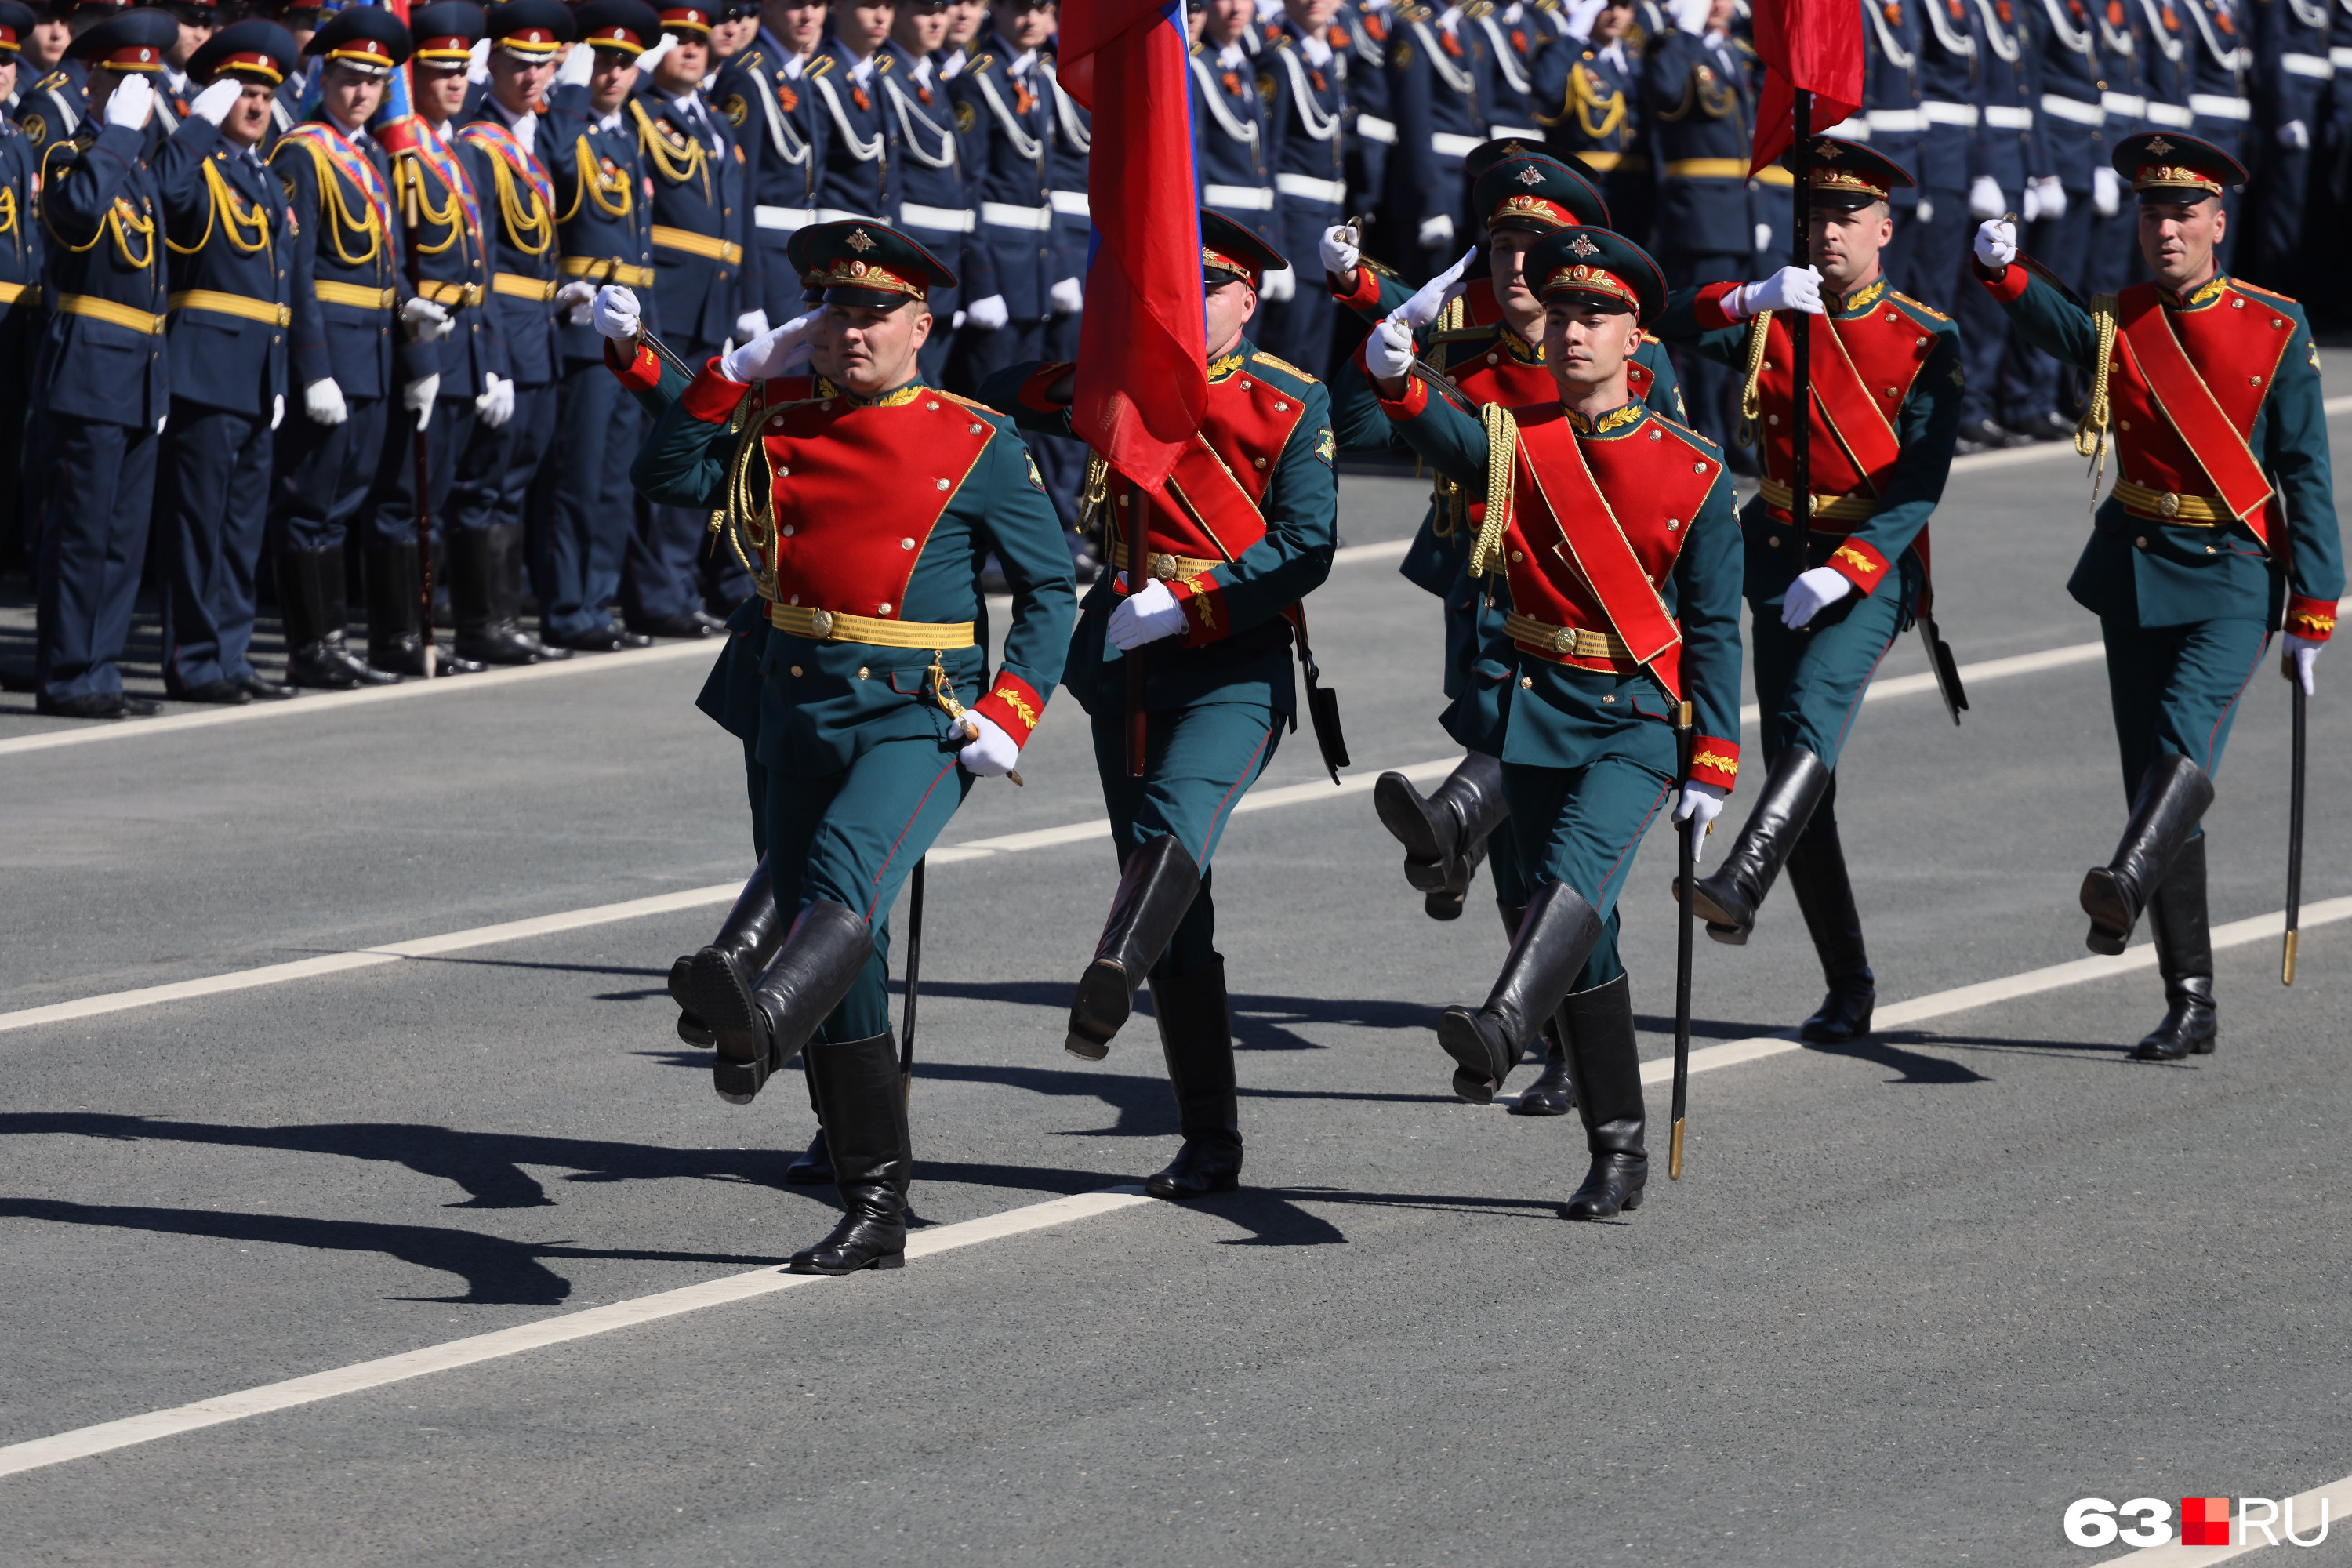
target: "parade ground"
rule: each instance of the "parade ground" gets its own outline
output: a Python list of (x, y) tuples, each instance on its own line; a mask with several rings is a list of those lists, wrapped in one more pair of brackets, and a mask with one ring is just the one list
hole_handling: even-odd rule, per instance
[[(1342, 478), (1340, 557), (1309, 614), (1356, 764), (1335, 788), (1299, 732), (1238, 812), (1217, 857), (1214, 886), (1241, 1051), (1243, 1191), (1181, 1206), (1139, 1195), (1178, 1140), (1157, 1038), (1139, 1016), (1096, 1065), (1061, 1048), (1073, 984), (1090, 954), (1116, 873), (1084, 715), (1057, 700), (1010, 782), (981, 782), (929, 859), (913, 1090), (916, 1230), (904, 1271), (823, 1279), (779, 1270), (835, 1222), (835, 1192), (782, 1181), (815, 1124), (795, 1075), (740, 1108), (720, 1102), (663, 988), (672, 958), (706, 942), (752, 862), (739, 746), (692, 706), (713, 652), (706, 644), (95, 728), (33, 717), (29, 696), (0, 697), (0, 1564), (1942, 1564), (2218, 1562), (2211, 1551), (2072, 1545), (2061, 1523), (2076, 1500), (2293, 1498), (2306, 1537), (2324, 1492), (2337, 1524), (2287, 1562), (2352, 1563), (2352, 1145), (2351, 655), (2319, 659), (2299, 977), (2280, 985), (2291, 721), (2274, 657), (2246, 690), (2209, 826), (2221, 1048), (2175, 1066), (2127, 1058), (2164, 1007), (2145, 928), (2122, 959), (2091, 957), (2075, 893), (2125, 821), (2097, 626), (2063, 589), (2090, 523), (2085, 464), (2060, 443), (1960, 459), (1933, 525), (1937, 609), (1973, 706), (1955, 729), (1906, 635), (1861, 709), (1836, 803), (1880, 991), (1875, 1037), (1836, 1049), (1795, 1041), (1823, 985), (1793, 899), (1779, 889), (1745, 948), (1698, 941), (1687, 1168), (1664, 1179), (1675, 929), (1672, 837), (1653, 829), (1622, 905), (1657, 1160), (1639, 1213), (1583, 1226), (1558, 1215), (1587, 1166), (1580, 1125), (1461, 1102), (1432, 1030), (1441, 1005), (1483, 997), (1505, 947), (1484, 875), (1459, 922), (1427, 920), (1370, 805), (1382, 769), (1433, 784), (1461, 755), (1438, 729), (1439, 606), (1394, 571), (1428, 495), (1407, 473)], [(133, 690), (155, 691), (151, 627), (128, 662)], [(2335, 450), (2352, 451), (2352, 397), (2329, 404)]]

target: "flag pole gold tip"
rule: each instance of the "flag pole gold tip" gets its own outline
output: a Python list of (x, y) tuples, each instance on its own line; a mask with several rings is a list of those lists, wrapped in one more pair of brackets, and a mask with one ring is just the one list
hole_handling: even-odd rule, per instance
[(1685, 1121), (1677, 1120), (1672, 1123), (1669, 1159), (1669, 1180), (1679, 1181), (1682, 1173), (1685, 1131)]
[(2291, 987), (2295, 979), (2299, 931), (2290, 931), (2284, 935), (2282, 966), (2282, 984)]

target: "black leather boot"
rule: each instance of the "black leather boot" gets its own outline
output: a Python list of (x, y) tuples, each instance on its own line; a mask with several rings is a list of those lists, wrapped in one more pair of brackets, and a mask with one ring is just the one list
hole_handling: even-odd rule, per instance
[(680, 1010), (676, 1031), (686, 1043), (709, 1048), (715, 1041), (697, 993), (696, 964), (704, 962), (710, 984), (719, 987), (718, 1005), (741, 1008), (753, 984), (773, 959), (787, 927), (774, 901), (768, 863), (763, 860), (747, 881), (715, 939), (696, 953), (680, 957), (673, 964), (667, 988)]
[(2214, 1051), (2219, 1040), (2210, 930), (2207, 911), (2205, 837), (2200, 836), (2182, 845), (2147, 906), (2158, 965), (2166, 988), (2168, 1010), (2160, 1024), (2137, 1045), (2133, 1055), (2139, 1059), (2169, 1061)]
[[(420, 564), (415, 545), (373, 545), (363, 552), (368, 631), (368, 664), (376, 670), (421, 679), (426, 676), (422, 620)], [(436, 649), (433, 673), (443, 676), (480, 671), (485, 667), (478, 661), (456, 658), (446, 650)]]
[(1559, 1005), (1604, 929), (1601, 916), (1574, 891), (1557, 882), (1539, 889), (1531, 900), (1500, 974), (1483, 1007), (1457, 1005), (1444, 1010), (1437, 1026), (1438, 1042), (1459, 1065), (1454, 1076), (1454, 1091), (1471, 1103), (1489, 1104), (1542, 1024)]
[(1511, 1109), (1513, 1115), (1549, 1117), (1564, 1116), (1575, 1108), (1576, 1099), (1562, 1041), (1564, 1031), (1560, 1016), (1557, 1014), (1543, 1026), (1542, 1037), (1546, 1047), (1541, 1074), (1528, 1088), (1521, 1091)]
[(835, 1184), (845, 1213), (826, 1239), (790, 1257), (789, 1271), (803, 1274), (843, 1275), (868, 1268), (887, 1269), (904, 1267), (906, 1238), (904, 1197), (911, 1173), (910, 1139), (898, 1052), (893, 1036), (887, 1032), (871, 1038), (840, 1044), (812, 1044), (806, 1047), (809, 1070), (834, 1160)]
[(342, 552), (339, 545), (319, 549), (291, 549), (277, 556), (277, 580), (288, 653), (288, 680), (295, 687), (338, 690), (397, 682), (398, 676), (373, 670), (350, 654), (343, 643), (347, 614)]
[(819, 1116), (819, 1127), (804, 1152), (789, 1164), (783, 1175), (786, 1182), (793, 1184), (824, 1185), (835, 1183), (835, 1172), (828, 1149), (814, 1077), (807, 1072), (807, 1058), (804, 1050), (802, 1058), (804, 1078), (807, 1083), (811, 1110)]
[(2088, 871), (2082, 887), (2079, 902), (2093, 921), (2085, 943), (2093, 952), (2112, 955), (2123, 952), (2141, 911), (2214, 797), (2212, 783), (2187, 756), (2168, 754), (2158, 757), (2144, 773), (2129, 821), (2109, 864)]
[(1067, 1027), (1065, 1048), (1074, 1056), (1095, 1061), (1107, 1057), (1109, 1042), (1129, 1016), (1134, 992), (1156, 963), (1199, 891), (1199, 870), (1189, 853), (1174, 837), (1164, 835), (1151, 839), (1129, 857), (1097, 952), (1079, 981)]
[(1714, 940), (1730, 945), (1744, 945), (1753, 929), (1757, 911), (1829, 785), (1832, 774), (1811, 751), (1792, 746), (1782, 751), (1771, 764), (1762, 795), (1718, 869), (1696, 882), (1696, 910)]
[(1643, 1199), (1648, 1166), (1643, 1142), (1645, 1114), (1629, 976), (1621, 975), (1608, 984), (1567, 997), (1562, 1007), (1570, 1065), (1592, 1162), (1583, 1183), (1562, 1208), (1563, 1217), (1574, 1220), (1603, 1219), (1637, 1209)]
[(549, 650), (521, 628), (517, 612), (520, 597), (520, 530), (513, 525), (499, 524), (478, 530), (463, 529), (450, 531), (448, 551), (457, 653), (461, 658), (489, 665), (521, 666), (571, 657), (565, 650)]
[(1238, 1128), (1236, 1079), (1223, 960), (1168, 981), (1150, 981), (1157, 1019), (1184, 1143), (1170, 1165), (1147, 1179), (1146, 1192), (1156, 1198), (1188, 1199), (1234, 1189), (1244, 1158)]
[(1423, 797), (1402, 773), (1385, 773), (1376, 781), (1374, 804), (1379, 819), (1407, 850), (1403, 871), (1410, 885), (1424, 893), (1424, 910), (1433, 919), (1458, 919), (1477, 865), (1486, 856), (1486, 838), (1508, 817), (1499, 760), (1471, 752), (1430, 796)]
[(819, 900), (800, 911), (774, 958), (752, 987), (735, 990), (733, 969), (712, 962), (712, 949), (697, 955), (692, 988), (704, 1019), (715, 1035), (714, 1088), (723, 1100), (744, 1104), (759, 1092), (770, 1075), (805, 1044), (842, 1000), (874, 953), (868, 922), (843, 906)]
[(1828, 992), (1820, 1008), (1800, 1026), (1800, 1038), (1810, 1043), (1842, 1044), (1868, 1036), (1874, 1005), (1874, 976), (1869, 965), (1840, 840), (1832, 832), (1799, 837), (1789, 855), (1786, 870), (1822, 966)]

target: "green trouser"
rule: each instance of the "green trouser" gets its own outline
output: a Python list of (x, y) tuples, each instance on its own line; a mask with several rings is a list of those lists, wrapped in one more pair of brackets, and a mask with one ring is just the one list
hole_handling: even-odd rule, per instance
[(1750, 601), (1754, 676), (1760, 710), (1762, 748), (1767, 770), (1782, 751), (1796, 745), (1813, 753), (1832, 776), (1804, 833), (1808, 838), (1835, 835), (1836, 765), (1864, 693), (1878, 667), (1907, 621), (1908, 592), (1896, 592), (1898, 584), (1883, 583), (1878, 593), (1849, 596), (1822, 610), (1805, 629), (1792, 631), (1780, 622), (1780, 600)]
[(2272, 635), (2263, 621), (2225, 618), (2170, 626), (2145, 627), (2114, 619), (2102, 619), (2111, 702), (2126, 802), (2135, 801), (2144, 772), (2159, 755), (2177, 754), (2189, 758), (2210, 777), (2216, 774), (2243, 692), (2264, 662)]

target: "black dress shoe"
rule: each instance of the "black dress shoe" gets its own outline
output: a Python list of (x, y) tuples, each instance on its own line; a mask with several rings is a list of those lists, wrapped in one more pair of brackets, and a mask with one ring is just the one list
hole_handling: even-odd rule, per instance
[(646, 647), (652, 645), (653, 637), (609, 623), (604, 626), (573, 635), (551, 637), (541, 639), (549, 646), (582, 652), (603, 653)]
[(238, 679), (238, 683), (251, 698), (257, 700), (268, 701), (290, 700), (297, 695), (297, 689), (290, 685), (270, 681), (255, 673)]
[(113, 692), (87, 693), (67, 698), (56, 698), (44, 691), (36, 696), (36, 710), (39, 715), (88, 720), (117, 720), (130, 716), (123, 694)]
[(231, 706), (247, 705), (253, 700), (253, 694), (237, 680), (223, 678), (169, 694), (176, 700)]
[(642, 618), (632, 621), (628, 629), (649, 637), (701, 639), (721, 635), (726, 631), (725, 622), (696, 609), (671, 616)]
[(294, 648), (288, 657), (289, 682), (297, 687), (333, 690), (347, 690), (395, 684), (403, 678), (391, 671), (375, 669), (350, 652), (339, 636), (331, 636)]
[(137, 697), (126, 693), (120, 696), (121, 717), (135, 719), (154, 717), (162, 713), (162, 704), (154, 700)]
[(1583, 1184), (1563, 1207), (1562, 1217), (1572, 1220), (1590, 1220), (1609, 1218), (1638, 1209), (1643, 1200), (1647, 1171), (1647, 1156), (1615, 1152), (1597, 1155)]
[(1955, 451), (1965, 449), (1964, 455), (1991, 449), (2004, 449), (2031, 444), (2033, 437), (2016, 435), (1988, 418), (1963, 423), (1958, 432)]
[(2031, 442), (2045, 442), (2073, 438), (2074, 424), (2053, 411), (2045, 413), (2010, 425), (2006, 427), (2014, 435)]

